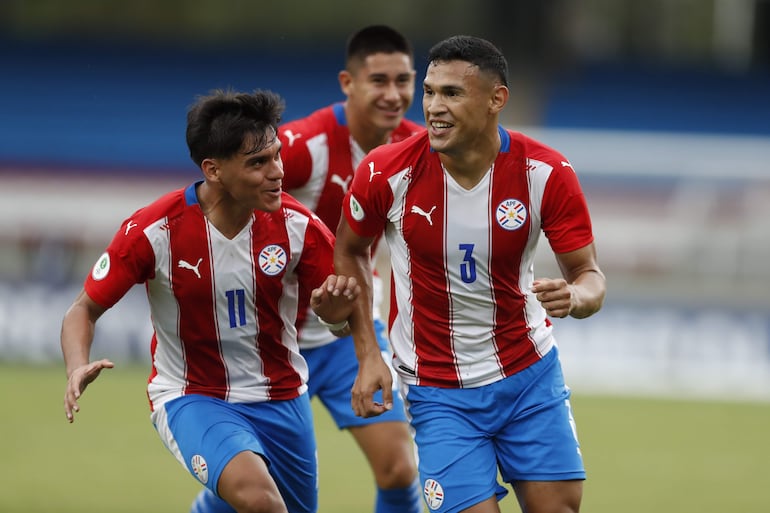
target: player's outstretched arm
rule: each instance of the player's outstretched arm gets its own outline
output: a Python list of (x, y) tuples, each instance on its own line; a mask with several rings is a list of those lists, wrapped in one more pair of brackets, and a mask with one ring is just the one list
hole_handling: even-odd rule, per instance
[(74, 413), (79, 411), (78, 400), (87, 386), (97, 378), (103, 368), (111, 368), (115, 365), (110, 360), (104, 359), (89, 363), (90, 348), (93, 340), (95, 324), (98, 318), (104, 313), (105, 309), (92, 300), (85, 292), (81, 291), (64, 316), (61, 332), (61, 346), (68, 378), (64, 398), (64, 408), (66, 417), (69, 423), (74, 422)]
[[(379, 415), (392, 408), (392, 375), (381, 354), (374, 331), (372, 313), (372, 269), (370, 249), (374, 239), (359, 236), (351, 228), (343, 215), (338, 226), (335, 247), (335, 269), (338, 273), (355, 278), (361, 286), (360, 300), (355, 302), (349, 321), (359, 365), (359, 371), (353, 387), (351, 405), (356, 415), (363, 417), (371, 417)], [(374, 402), (374, 395), (378, 390), (382, 391), (383, 403)]]

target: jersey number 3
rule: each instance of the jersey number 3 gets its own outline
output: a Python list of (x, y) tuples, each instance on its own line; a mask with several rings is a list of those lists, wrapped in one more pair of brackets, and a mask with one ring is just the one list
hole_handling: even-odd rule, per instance
[(476, 279), (476, 270), (475, 261), (472, 254), (474, 248), (474, 244), (459, 244), (459, 249), (464, 252), (463, 260), (460, 265), (460, 273), (462, 281), (466, 283), (473, 283)]

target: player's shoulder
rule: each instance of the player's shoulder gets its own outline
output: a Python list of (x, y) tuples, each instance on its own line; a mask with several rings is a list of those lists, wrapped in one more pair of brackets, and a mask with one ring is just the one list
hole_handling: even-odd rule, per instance
[(542, 162), (552, 167), (557, 168), (561, 167), (563, 162), (568, 162), (565, 156), (558, 150), (546, 143), (529, 135), (519, 132), (511, 130), (505, 130), (509, 135), (512, 152), (517, 151), (521, 153), (528, 161), (533, 161)]
[(284, 191), (281, 198), (282, 204), (280, 209), (273, 213), (267, 214), (276, 218), (282, 218), (289, 225), (297, 223), (314, 232), (320, 231), (324, 233), (328, 232), (331, 233), (330, 228), (309, 208), (290, 194)]
[(300, 213), (309, 215), (312, 211), (288, 192), (282, 190), (281, 197), (281, 210), (289, 210), (296, 211)]
[(405, 139), (378, 146), (369, 152), (365, 160), (370, 161), (375, 161), (375, 160), (391, 162), (398, 163), (409, 161), (414, 161), (431, 150), (427, 131), (423, 130)]
[(275, 216), (282, 216), (288, 218), (296, 217), (302, 219), (307, 218), (313, 223), (320, 221), (320, 218), (309, 208), (289, 193), (283, 190), (281, 200), (281, 208), (277, 211), (271, 214)]
[(143, 228), (161, 219), (168, 219), (177, 217), (181, 215), (191, 203), (197, 204), (197, 197), (195, 191), (196, 182), (186, 187), (166, 192), (152, 202), (136, 210), (130, 217), (134, 222)]
[(302, 140), (307, 140), (323, 132), (327, 132), (337, 125), (338, 121), (335, 110), (339, 104), (334, 104), (318, 109), (304, 117), (289, 121), (284, 123), (279, 127), (278, 134), (285, 144), (293, 145), (295, 141)]
[(188, 210), (185, 200), (185, 193), (189, 188), (194, 196), (194, 184), (187, 188), (179, 189), (164, 193), (154, 201), (137, 209), (124, 219), (117, 230), (112, 244), (125, 248), (135, 247), (140, 241), (152, 239), (159, 234), (177, 225), (178, 221), (184, 217), (184, 213)]
[(369, 174), (369, 183), (375, 183), (409, 169), (423, 168), (422, 164), (431, 154), (430, 144), (427, 131), (423, 131), (404, 140), (379, 146), (370, 151), (361, 163), (358, 169), (367, 169)]
[(392, 132), (391, 138), (392, 142), (399, 142), (409, 137), (426, 131), (424, 126), (408, 119), (404, 118), (396, 129)]

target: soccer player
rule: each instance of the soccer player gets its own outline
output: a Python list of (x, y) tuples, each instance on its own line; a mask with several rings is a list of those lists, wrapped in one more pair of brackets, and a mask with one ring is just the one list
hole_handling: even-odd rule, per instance
[[(597, 263), (589, 214), (575, 171), (565, 156), (532, 138), (499, 126), (499, 115), (508, 100), (507, 63), (500, 51), (488, 41), (470, 36), (454, 36), (431, 48), (423, 88), (423, 109), (428, 133), (373, 150), (359, 165), (343, 205), (344, 217), (338, 228), (335, 249), (336, 271), (360, 280), (364, 301), (357, 303), (350, 320), (360, 366), (352, 396), (354, 411), (364, 417), (379, 415), (391, 408), (391, 372), (381, 359), (366, 302), (371, 296), (369, 247), (383, 233), (389, 248), (393, 279), (390, 337), (416, 442), (423, 494), (432, 512), (499, 513), (498, 501), (506, 491), (496, 483), (497, 472), (513, 487), (522, 510), (528, 513), (578, 512), (585, 473), (570, 404), (549, 316), (584, 318), (600, 310), (605, 294), (605, 279)], [(544, 231), (564, 277), (534, 278), (533, 261), (540, 231)], [(383, 392), (383, 401), (372, 399), (376, 390)]]
[[(363, 28), (350, 36), (346, 46), (345, 69), (339, 72), (338, 80), (346, 101), (322, 108), (306, 117), (283, 125), (278, 132), (284, 145), (285, 189), (311, 209), (333, 230), (339, 224), (342, 202), (356, 167), (368, 152), (381, 145), (399, 141), (425, 129), (404, 117), (412, 103), (415, 89), (415, 74), (412, 47), (406, 38), (391, 27), (377, 25)], [(412, 437), (406, 420), (403, 402), (397, 393), (393, 394), (395, 405), (390, 411), (377, 418), (358, 418), (352, 411), (350, 394), (358, 368), (352, 337), (335, 338), (317, 322), (317, 317), (311, 311), (299, 328), (299, 344), (310, 368), (309, 389), (311, 397), (318, 396), (340, 429), (347, 429), (363, 452), (373, 472), (376, 485), (375, 513), (418, 513), (422, 511)], [(377, 303), (373, 323), (380, 352), (390, 361), (391, 352)], [(377, 289), (381, 290), (379, 277), (375, 276)]]
[[(381, 145), (402, 140), (425, 129), (404, 117), (412, 103), (415, 89), (415, 75), (412, 46), (402, 34), (388, 26), (376, 25), (363, 28), (350, 36), (346, 46), (345, 69), (339, 72), (338, 79), (346, 101), (324, 107), (303, 118), (286, 123), (279, 128), (284, 166), (284, 189), (314, 211), (330, 227), (336, 227), (339, 221), (342, 201), (357, 165), (370, 150)], [(352, 337), (337, 338), (309, 312), (298, 320), (300, 350), (309, 365), (309, 393), (322, 401), (339, 428), (350, 432), (365, 455), (373, 471), (377, 489), (374, 513), (421, 513), (422, 507), (413, 444), (401, 399), (394, 393), (395, 406), (378, 418), (358, 418), (352, 411), (350, 394), (358, 368)], [(196, 498), (190, 513), (227, 513), (231, 510), (204, 488)], [(379, 350), (390, 360), (390, 350), (377, 305), (374, 315), (374, 324)], [(381, 289), (379, 278), (375, 277), (377, 289)]]
[(307, 388), (307, 364), (299, 352), (295, 324), (301, 306), (309, 305), (340, 333), (346, 332), (345, 320), (360, 289), (354, 281), (333, 274), (333, 234), (309, 209), (281, 191), (283, 173), (277, 129), (283, 109), (283, 99), (270, 91), (257, 91), (253, 94), (217, 91), (198, 99), (187, 114), (187, 142), (192, 159), (202, 171), (203, 180), (167, 194), (127, 218), (86, 279), (83, 289), (64, 316), (60, 340), (68, 379), (64, 400), (65, 417), (72, 423), (82, 392), (101, 372), (114, 366), (108, 359), (89, 361), (96, 320), (135, 284), (145, 283), (154, 331), (151, 344), (152, 368), (147, 387), (152, 422), (166, 447), (191, 474), (239, 512), (315, 512), (317, 508), (317, 465), (312, 416)]

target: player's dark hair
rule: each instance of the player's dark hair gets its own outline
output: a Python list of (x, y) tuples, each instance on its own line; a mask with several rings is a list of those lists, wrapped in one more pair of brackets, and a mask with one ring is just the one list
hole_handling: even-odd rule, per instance
[(429, 64), (438, 61), (452, 61), (459, 60), (467, 62), (479, 67), (480, 71), (494, 75), (506, 86), (508, 85), (508, 64), (502, 52), (493, 44), (487, 40), (472, 36), (462, 35), (456, 35), (448, 38), (436, 44), (429, 50), (428, 59)]
[(348, 38), (346, 46), (346, 68), (350, 70), (351, 64), (364, 60), (370, 55), (377, 53), (384, 53), (388, 54), (397, 53), (407, 54), (412, 62), (414, 57), (411, 43), (399, 32), (391, 27), (384, 25), (372, 25), (363, 28), (353, 34)]
[(191, 158), (199, 167), (205, 158), (230, 158), (239, 152), (247, 138), (253, 146), (247, 153), (256, 153), (268, 146), (274, 140), (285, 106), (284, 100), (277, 94), (266, 90), (257, 90), (252, 93), (244, 93), (217, 89), (204, 96), (199, 96), (188, 112), (187, 119), (186, 139)]

